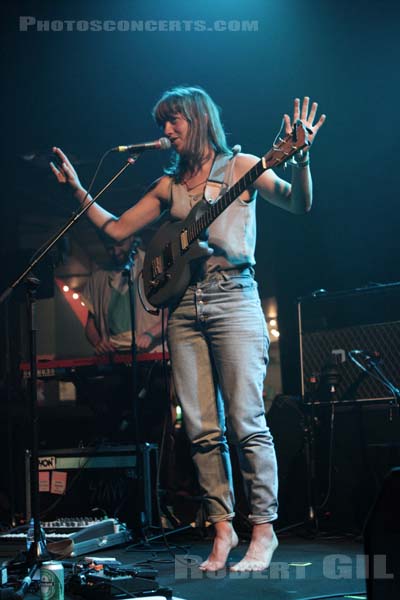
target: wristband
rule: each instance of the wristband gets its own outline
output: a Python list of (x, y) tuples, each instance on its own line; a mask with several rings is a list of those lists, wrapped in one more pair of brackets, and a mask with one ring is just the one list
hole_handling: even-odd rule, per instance
[(309, 153), (306, 153), (302, 151), (304, 150), (300, 150), (294, 155), (293, 155), (288, 163), (290, 165), (300, 169), (307, 167), (310, 163), (310, 157)]
[[(73, 193), (74, 197), (76, 198), (80, 205), (82, 207), (86, 206), (86, 205), (91, 199), (91, 198), (87, 191), (82, 188), (77, 188)], [(82, 199), (80, 197), (81, 195)]]
[(295, 167), (299, 169), (302, 169), (307, 167), (310, 165), (310, 161), (308, 160), (300, 162), (294, 161), (291, 163), (290, 164)]

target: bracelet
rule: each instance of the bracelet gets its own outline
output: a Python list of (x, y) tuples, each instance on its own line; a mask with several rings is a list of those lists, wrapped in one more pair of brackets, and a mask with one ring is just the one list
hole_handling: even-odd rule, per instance
[(306, 154), (301, 151), (297, 154), (303, 157), (305, 156), (307, 157), (303, 160), (297, 160), (294, 155), (288, 162), (290, 165), (300, 169), (307, 167), (310, 163), (310, 158), (309, 154)]
[(303, 161), (305, 162), (298, 163), (294, 162), (292, 166), (294, 166), (299, 169), (302, 169), (308, 167), (310, 163), (310, 161)]
[[(91, 198), (87, 191), (82, 188), (77, 188), (73, 193), (73, 195), (76, 199), (81, 207), (83, 208), (89, 202), (90, 202)], [(81, 201), (80, 197), (81, 195), (82, 199)]]

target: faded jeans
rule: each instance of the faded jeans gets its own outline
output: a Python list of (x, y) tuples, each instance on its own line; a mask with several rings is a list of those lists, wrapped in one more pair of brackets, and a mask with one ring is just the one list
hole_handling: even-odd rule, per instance
[(241, 471), (250, 509), (249, 519), (254, 524), (270, 522), (277, 518), (277, 470), (275, 452), (272, 437), (266, 423), (262, 391), (268, 360), (269, 339), (257, 289), (251, 270), (228, 271), (209, 274), (205, 279), (189, 287), (177, 307), (171, 310), (168, 325), (168, 340), (172, 362), (172, 372), (187, 434), (192, 444), (193, 459), (198, 472), (199, 483), (204, 493), (209, 521), (213, 523), (232, 519), (234, 515), (234, 494), (228, 442), (237, 446)]

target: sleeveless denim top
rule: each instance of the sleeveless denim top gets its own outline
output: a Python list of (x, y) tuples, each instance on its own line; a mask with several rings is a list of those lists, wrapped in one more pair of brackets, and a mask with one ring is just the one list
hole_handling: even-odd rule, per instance
[[(208, 244), (215, 251), (206, 261), (206, 272), (211, 272), (219, 270), (240, 269), (256, 264), (254, 256), (256, 237), (256, 224), (255, 203), (256, 191), (254, 191), (249, 201), (245, 201), (238, 198), (212, 222), (208, 230), (209, 234)], [(236, 156), (217, 155), (215, 160), (203, 194), (191, 195), (182, 184), (171, 183), (170, 214), (173, 220), (184, 220), (194, 205), (199, 202), (207, 202), (211, 204), (229, 188), (235, 183), (233, 176)]]

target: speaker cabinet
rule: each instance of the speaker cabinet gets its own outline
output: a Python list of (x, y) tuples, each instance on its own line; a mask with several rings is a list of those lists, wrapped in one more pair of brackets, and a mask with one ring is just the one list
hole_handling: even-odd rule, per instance
[(400, 283), (365, 288), (331, 294), (321, 292), (299, 300), (298, 311), (300, 341), (301, 387), (303, 397), (315, 393), (312, 381), (319, 378), (327, 366), (336, 363), (339, 381), (335, 393), (338, 400), (369, 400), (390, 399), (391, 393), (374, 375), (372, 370), (365, 372), (349, 359), (349, 350), (360, 350), (380, 356), (379, 366), (391, 383), (400, 388)]

